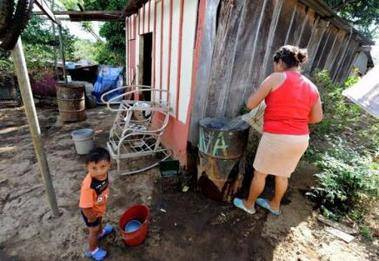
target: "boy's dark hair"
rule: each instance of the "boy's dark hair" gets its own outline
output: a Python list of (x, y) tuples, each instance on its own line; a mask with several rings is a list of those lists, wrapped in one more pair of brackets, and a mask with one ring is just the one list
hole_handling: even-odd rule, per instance
[(308, 57), (306, 49), (300, 49), (299, 47), (290, 45), (286, 45), (279, 48), (274, 55), (273, 59), (277, 64), (281, 59), (285, 65), (289, 68), (296, 66), (302, 65), (306, 62)]
[(110, 162), (111, 161), (109, 152), (104, 148), (100, 147), (99, 147), (92, 149), (89, 153), (86, 160), (86, 164), (88, 164), (91, 162), (97, 163), (103, 160)]

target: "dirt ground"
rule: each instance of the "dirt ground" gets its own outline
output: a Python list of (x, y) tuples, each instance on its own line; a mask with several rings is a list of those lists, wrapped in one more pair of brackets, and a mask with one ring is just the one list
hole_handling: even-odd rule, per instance
[[(359, 237), (349, 244), (327, 233), (323, 225), (317, 222), (312, 206), (303, 195), (304, 191), (312, 185), (314, 169), (308, 165), (302, 164), (291, 179), (289, 191), (282, 209), (283, 214), (279, 217), (270, 216), (259, 208), (256, 215), (249, 216), (228, 204), (211, 201), (195, 191), (171, 193), (160, 193), (158, 180), (159, 174), (157, 169), (127, 177), (121, 177), (113, 169), (110, 174), (111, 180), (111, 195), (105, 221), (117, 225), (121, 214), (130, 206), (137, 203), (147, 204), (151, 210), (151, 217), (148, 237), (142, 246), (135, 247), (125, 247), (118, 233), (106, 239), (102, 244), (109, 252), (109, 260), (358, 260), (379, 260), (379, 244), (377, 239), (372, 242), (367, 241)], [(60, 209), (63, 214), (58, 218), (51, 217), (35, 157), (27, 123), (22, 108), (0, 109), (0, 260), (84, 260), (83, 252), (86, 248), (86, 230), (78, 209), (78, 201), (81, 181), (86, 174), (83, 163), (83, 157), (76, 155), (70, 135), (71, 130), (84, 127), (92, 127), (96, 132), (96, 143), (104, 146), (114, 116), (103, 107), (86, 111), (88, 119), (84, 122), (60, 126), (56, 125), (57, 113), (56, 109), (39, 109), (38, 114), (44, 138), (50, 170), (52, 175)], [(374, 214), (374, 220), (379, 221), (378, 214)], [(270, 194), (273, 192), (269, 189), (265, 193)]]

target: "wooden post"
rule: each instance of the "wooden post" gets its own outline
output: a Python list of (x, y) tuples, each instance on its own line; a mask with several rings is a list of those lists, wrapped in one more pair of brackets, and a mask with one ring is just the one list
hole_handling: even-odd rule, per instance
[[(58, 76), (57, 59), (57, 54), (56, 47), (54, 44), (53, 51), (54, 61), (54, 65), (55, 75), (57, 79), (59, 78)], [(54, 42), (55, 42), (56, 38), (55, 22), (53, 20), (52, 23), (52, 30)], [(56, 1), (52, 0), (51, 5), (51, 9), (53, 13), (54, 11), (55, 6), (55, 2)]]
[(39, 125), (36, 111), (34, 103), (27, 69), (21, 40), (19, 38), (15, 47), (11, 52), (16, 71), (19, 87), (24, 105), (25, 110), (29, 126), (36, 155), (39, 167), (45, 184), (47, 197), (54, 216), (56, 217), (60, 215), (58, 208), (57, 203), (56, 197), (50, 174), (48, 165), (41, 138), (41, 133)]
[(61, 25), (57, 26), (59, 27), (59, 33), (60, 49), (62, 62), (63, 76), (64, 80), (66, 84), (68, 83), (67, 80), (67, 76), (65, 66), (65, 62), (64, 47), (62, 31), (62, 27)]

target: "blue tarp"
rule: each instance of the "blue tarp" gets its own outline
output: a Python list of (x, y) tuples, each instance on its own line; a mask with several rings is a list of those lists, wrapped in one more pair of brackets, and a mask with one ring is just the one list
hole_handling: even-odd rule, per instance
[[(98, 103), (101, 103), (101, 95), (106, 92), (116, 88), (124, 86), (123, 85), (123, 67), (100, 66), (99, 73), (92, 92), (92, 95), (95, 96)], [(111, 98), (116, 96), (122, 94), (122, 91), (119, 91), (107, 96), (106, 100), (112, 99)]]

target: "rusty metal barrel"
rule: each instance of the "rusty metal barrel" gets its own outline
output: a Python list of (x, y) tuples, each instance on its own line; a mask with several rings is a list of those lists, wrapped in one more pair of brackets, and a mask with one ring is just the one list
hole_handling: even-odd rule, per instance
[(229, 120), (225, 118), (206, 118), (200, 121), (199, 149), (198, 180), (198, 185), (201, 190), (207, 197), (220, 201), (231, 201), (234, 195), (239, 189), (242, 183), (244, 168), (244, 162), (243, 157), (247, 144), (249, 132), (249, 125), (240, 118)]
[(58, 82), (56, 86), (57, 88), (57, 98), (60, 120), (64, 122), (73, 122), (82, 121), (86, 119), (85, 106), (85, 89), (84, 84), (80, 83), (73, 82), (67, 83)]

